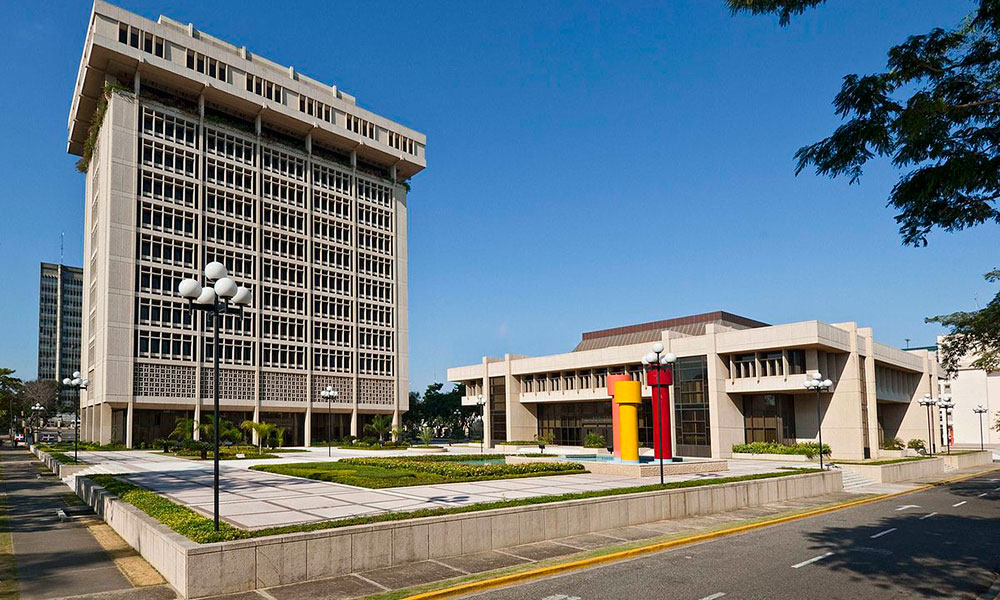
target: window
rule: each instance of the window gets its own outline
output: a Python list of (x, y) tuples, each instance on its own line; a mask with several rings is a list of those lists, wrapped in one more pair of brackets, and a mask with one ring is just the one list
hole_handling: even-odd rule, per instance
[(806, 371), (805, 350), (788, 350), (787, 354), (789, 373), (793, 375), (798, 374), (804, 374)]
[(795, 443), (794, 397), (786, 394), (743, 395), (743, 412), (745, 427), (745, 439), (746, 443), (762, 441), (784, 444)]
[(247, 91), (281, 104), (285, 104), (285, 91), (283, 87), (266, 80), (260, 77), (247, 73), (246, 76), (246, 89)]
[(147, 53), (153, 54), (158, 57), (164, 58), (164, 39), (123, 23), (119, 23), (119, 30), (118, 41)]
[(189, 49), (187, 50), (186, 63), (186, 67), (224, 82), (228, 82), (227, 74), (229, 69), (226, 64), (215, 59)]

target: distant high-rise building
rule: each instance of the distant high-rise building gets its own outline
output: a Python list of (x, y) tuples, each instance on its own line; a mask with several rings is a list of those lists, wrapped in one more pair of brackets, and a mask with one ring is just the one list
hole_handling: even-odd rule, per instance
[[(204, 422), (213, 406), (213, 348), (211, 319), (178, 296), (177, 285), (183, 278), (200, 278), (207, 262), (222, 261), (235, 281), (254, 294), (248, 310), (223, 318), (220, 348), (222, 417), (235, 423), (253, 419), (283, 427), (287, 444), (326, 440), (328, 425), (334, 437), (360, 435), (377, 414), (391, 415), (396, 424), (408, 405), (407, 234), (407, 180), (425, 167), (425, 135), (358, 106), (352, 95), (163, 15), (154, 22), (98, 0), (91, 14), (69, 118), (68, 152), (81, 156), (85, 172), (85, 279), (82, 370), (92, 383), (83, 396), (82, 439), (133, 445), (167, 436), (181, 416)], [(318, 393), (329, 385), (340, 393), (335, 402), (322, 401)]]
[[(64, 378), (71, 377), (73, 372), (80, 370), (81, 349), (81, 313), (83, 272), (82, 268), (42, 262), (40, 268), (40, 281), (37, 378), (41, 380), (53, 380), (60, 381)], [(63, 392), (67, 399), (71, 399), (75, 393), (70, 389)]]

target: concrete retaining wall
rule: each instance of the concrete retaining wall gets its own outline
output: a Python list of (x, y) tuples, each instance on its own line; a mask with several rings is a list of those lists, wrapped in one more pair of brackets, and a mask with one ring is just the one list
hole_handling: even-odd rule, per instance
[(197, 544), (175, 533), (132, 506), (122, 502), (86, 478), (77, 479), (77, 493), (170, 582), (186, 598), (196, 598), (312, 580), (436, 558), (461, 555), (609, 529), (704, 514), (842, 491), (842, 473), (830, 471), (769, 479), (560, 502), (272, 536), (230, 542)]
[(941, 455), (940, 456), (950, 468), (961, 469), (977, 466), (987, 465), (993, 463), (993, 455), (991, 450), (963, 454)]
[(63, 464), (44, 451), (42, 451), (36, 446), (30, 446), (30, 451), (58, 477), (61, 479), (67, 477), (85, 469), (91, 465), (81, 464)]
[(886, 465), (868, 465), (836, 463), (843, 471), (855, 473), (863, 477), (882, 483), (890, 483), (941, 474), (944, 470), (944, 460), (940, 458), (932, 458), (921, 460), (916, 460)]

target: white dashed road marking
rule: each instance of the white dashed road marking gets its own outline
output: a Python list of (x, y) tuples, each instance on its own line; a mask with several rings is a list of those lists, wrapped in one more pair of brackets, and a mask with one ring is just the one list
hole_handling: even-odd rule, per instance
[(895, 510), (897, 511), (902, 511), (911, 508), (919, 508), (919, 506), (917, 505), (902, 505)]
[(967, 501), (962, 501), (952, 505), (954, 507), (958, 507), (963, 505), (967, 503)]
[(715, 600), (722, 597), (726, 595), (726, 593), (720, 592), (718, 592), (702, 598), (699, 600)]
[(891, 528), (870, 536), (871, 539), (879, 538), (880, 537), (890, 533), (897, 530), (897, 528)]
[(929, 518), (938, 514), (937, 512), (933, 512), (919, 518), (919, 520), (923, 520)]
[(796, 564), (791, 567), (797, 569), (803, 567), (821, 560), (826, 558), (834, 554), (833, 552), (828, 552), (821, 555), (807, 560)]
[(979, 494), (977, 497), (981, 498), (987, 495), (988, 493), (989, 492), (986, 492)]

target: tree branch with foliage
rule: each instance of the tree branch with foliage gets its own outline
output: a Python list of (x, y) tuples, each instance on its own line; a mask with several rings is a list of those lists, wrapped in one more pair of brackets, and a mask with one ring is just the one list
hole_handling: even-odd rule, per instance
[[(985, 224), (1000, 224), (1000, 15), (1000, 0), (980, 0), (977, 9), (957, 27), (933, 29), (926, 34), (914, 35), (889, 50), (885, 71), (866, 75), (848, 74), (833, 102), (836, 114), (847, 120), (828, 137), (795, 152), (797, 174), (810, 167), (822, 176), (848, 177), (851, 184), (858, 182), (870, 160), (887, 158), (902, 174), (890, 193), (887, 205), (898, 211), (895, 217), (904, 245), (927, 246), (927, 236), (937, 228), (952, 233)], [(947, 370), (954, 371), (961, 360), (974, 356), (974, 367), (986, 369), (1000, 368), (1000, 292), (984, 309), (927, 318), (950, 329), (950, 334), (941, 345), (940, 360)], [(725, 0), (733, 13), (776, 14), (782, 27), (809, 8), (824, 4), (826, 0)], [(1000, 280), (1000, 271), (993, 270), (985, 276), (990, 282)]]

